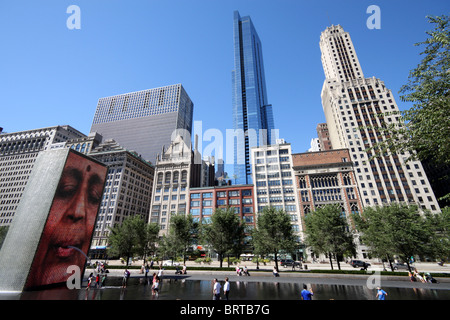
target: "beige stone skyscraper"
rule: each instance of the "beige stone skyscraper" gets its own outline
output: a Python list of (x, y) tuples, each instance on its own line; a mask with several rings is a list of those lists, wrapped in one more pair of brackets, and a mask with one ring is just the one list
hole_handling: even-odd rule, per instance
[(384, 134), (378, 129), (386, 124), (399, 121), (398, 117), (390, 112), (399, 110), (392, 93), (381, 80), (374, 77), (365, 78), (350, 36), (340, 25), (333, 25), (322, 32), (320, 39), (321, 56), (325, 77), (321, 95), (323, 108), (325, 115), (331, 143), (333, 149), (349, 148), (351, 160), (354, 164), (355, 175), (360, 192), (363, 206), (371, 206), (394, 202), (402, 202), (415, 203), (421, 207), (435, 212), (440, 210), (433, 191), (420, 161), (405, 162), (409, 154), (388, 154), (371, 160), (372, 152), (366, 150), (377, 142), (385, 139)]

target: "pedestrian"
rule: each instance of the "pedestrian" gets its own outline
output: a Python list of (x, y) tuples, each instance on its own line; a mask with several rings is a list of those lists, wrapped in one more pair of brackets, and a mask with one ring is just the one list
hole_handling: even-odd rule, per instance
[(153, 267), (153, 263), (154, 264), (153, 260), (151, 260), (150, 269), (154, 268)]
[(126, 268), (123, 275), (122, 284), (122, 288), (126, 288), (128, 281), (128, 280), (130, 276), (130, 273)]
[(147, 263), (145, 267), (145, 277), (147, 280), (149, 269), (150, 269), (148, 263)]
[(220, 292), (221, 286), (217, 279), (215, 278), (214, 277), (213, 284), (213, 300), (220, 300)]
[(182, 271), (182, 274), (186, 274), (187, 272), (186, 268), (187, 270), (187, 268), (185, 263), (184, 263)]
[(387, 293), (379, 287), (377, 287), (377, 291), (376, 298), (379, 300), (386, 300)]
[(275, 265), (273, 268), (273, 273), (274, 277), (279, 277), (279, 274), (277, 269)]
[(157, 275), (160, 280), (162, 280), (164, 271), (161, 265), (160, 264), (159, 272), (158, 270), (158, 275)]
[(160, 279), (156, 276), (154, 283), (153, 281), (152, 290), (152, 295), (158, 295), (159, 291), (159, 289)]
[(415, 274), (413, 275), (423, 283), (427, 282), (425, 280), (420, 274), (417, 270), (418, 269), (415, 269), (413, 274)]
[(104, 287), (106, 281), (107, 275), (108, 274), (104, 273), (101, 280), (101, 286)]
[(99, 288), (100, 286), (100, 274), (97, 273), (96, 278), (96, 287)]
[(314, 293), (313, 292), (312, 288), (309, 290), (307, 290), (307, 287), (304, 283), (303, 288), (303, 290), (301, 292), (301, 296), (302, 300), (312, 300), (312, 297)]
[(90, 289), (90, 286), (92, 282), (93, 278), (93, 273), (91, 273), (88, 278), (88, 281), (86, 289)]
[(158, 274), (154, 273), (153, 274), (151, 282), (152, 287), (154, 283), (155, 283), (157, 275)]
[(250, 276), (250, 274), (249, 274), (247, 266), (245, 264), (243, 271), (243, 272), (246, 276)]
[(228, 280), (229, 280), (227, 276), (225, 279), (225, 282), (223, 288), (224, 294), (225, 296), (225, 300), (230, 300), (228, 299), (230, 288), (230, 284)]

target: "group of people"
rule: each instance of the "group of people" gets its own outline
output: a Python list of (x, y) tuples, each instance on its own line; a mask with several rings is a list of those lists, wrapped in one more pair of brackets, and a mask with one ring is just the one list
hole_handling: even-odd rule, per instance
[(187, 274), (187, 271), (186, 266), (184, 263), (182, 270), (181, 271), (177, 265), (176, 269), (175, 274)]
[(95, 282), (95, 288), (99, 288), (104, 286), (107, 278), (107, 273), (109, 272), (106, 267), (106, 265), (102, 262), (100, 262), (96, 261), (93, 266), (94, 268), (94, 272), (90, 273), (89, 278), (88, 276), (88, 281), (86, 289), (90, 289), (94, 284)]
[(437, 283), (437, 280), (432, 277), (430, 273), (424, 273), (423, 276), (416, 270), (418, 269), (414, 269), (412, 273), (410, 272), (408, 272), (409, 277), (411, 282), (421, 281), (423, 283)]
[(247, 266), (244, 266), (244, 268), (239, 267), (241, 266), (236, 266), (236, 272), (237, 276), (244, 276), (242, 275), (250, 276), (250, 274), (248, 270)]
[(107, 276), (107, 273), (105, 272), (103, 273), (96, 273), (95, 277), (94, 274), (95, 273), (90, 273), (89, 278), (88, 276), (88, 281), (86, 289), (90, 289), (92, 287), (95, 281), (95, 287), (98, 288), (103, 287), (105, 284)]
[[(222, 287), (220, 283), (217, 279), (218, 278), (214, 278), (213, 283), (213, 300), (220, 300), (221, 298), (220, 292), (221, 292)], [(228, 277), (227, 278), (226, 276), (225, 281), (223, 288), (223, 291), (225, 299), (225, 300), (229, 300), (230, 285)]]

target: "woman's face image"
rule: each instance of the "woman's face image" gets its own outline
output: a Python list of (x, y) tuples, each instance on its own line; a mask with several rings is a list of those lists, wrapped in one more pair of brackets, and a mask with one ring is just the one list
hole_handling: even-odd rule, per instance
[(29, 276), (27, 287), (32, 287), (63, 282), (71, 275), (67, 273), (67, 268), (72, 265), (78, 265), (82, 271), (86, 258), (79, 250), (87, 254), (97, 214), (102, 197), (107, 168), (74, 153), (70, 152), (55, 194), (53, 202)]

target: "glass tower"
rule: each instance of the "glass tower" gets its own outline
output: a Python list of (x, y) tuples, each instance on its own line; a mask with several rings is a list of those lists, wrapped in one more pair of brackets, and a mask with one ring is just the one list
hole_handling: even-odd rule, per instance
[(271, 105), (267, 103), (267, 96), (261, 42), (251, 20), (248, 16), (241, 18), (237, 10), (234, 13), (234, 58), (235, 68), (232, 72), (233, 108), (233, 127), (235, 131), (234, 156), (234, 168), (235, 180), (237, 184), (251, 184), (252, 179), (250, 157), (251, 159), (251, 147), (266, 145), (275, 143), (274, 122)]

